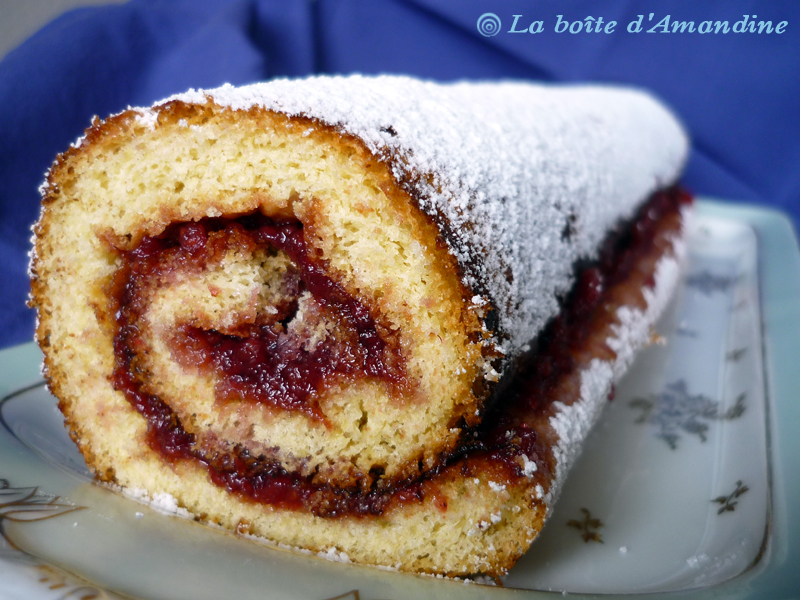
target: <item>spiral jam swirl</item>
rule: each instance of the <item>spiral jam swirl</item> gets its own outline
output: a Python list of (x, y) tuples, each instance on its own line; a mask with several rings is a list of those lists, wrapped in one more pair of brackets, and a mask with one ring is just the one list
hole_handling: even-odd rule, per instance
[(213, 375), (217, 403), (221, 406), (234, 400), (302, 414), (325, 424), (317, 400), (327, 387), (367, 379), (380, 381), (401, 396), (406, 388), (403, 355), (392, 332), (377, 321), (363, 303), (351, 295), (326, 272), (325, 264), (306, 249), (302, 225), (296, 220), (275, 221), (259, 214), (172, 224), (158, 237), (147, 237), (132, 251), (120, 252), (122, 263), (111, 283), (110, 295), (114, 302), (114, 347), (116, 362), (112, 383), (148, 422), (148, 445), (170, 461), (191, 460), (204, 465), (214, 483), (243, 498), (287, 509), (304, 510), (323, 517), (381, 515), (391, 504), (419, 501), (436, 493), (436, 476), (457, 466), (466, 475), (476, 464), (490, 462), (508, 477), (522, 477), (522, 456), (537, 464), (537, 476), (545, 486), (554, 468), (545, 420), (558, 396), (559, 385), (579, 371), (593, 332), (608, 325), (609, 307), (630, 274), (638, 270), (642, 284), (653, 286), (653, 274), (642, 267), (643, 259), (663, 250), (680, 225), (679, 208), (691, 200), (685, 192), (673, 188), (653, 195), (634, 220), (608, 236), (598, 259), (578, 271), (575, 288), (558, 315), (532, 345), (534, 351), (521, 359), (505, 399), (447, 462), (417, 479), (383, 487), (338, 486), (316, 481), (312, 475), (290, 471), (273, 458), (257, 455), (234, 441), (219, 445), (186, 427), (169, 403), (149, 386), (148, 342), (143, 319), (154, 292), (181, 274), (201, 273), (219, 264), (221, 257), (244, 250), (283, 259), (270, 284), (274, 297), (266, 309), (245, 319), (227, 319), (208, 327), (196, 319), (177, 323), (165, 337), (174, 361), (189, 371)]

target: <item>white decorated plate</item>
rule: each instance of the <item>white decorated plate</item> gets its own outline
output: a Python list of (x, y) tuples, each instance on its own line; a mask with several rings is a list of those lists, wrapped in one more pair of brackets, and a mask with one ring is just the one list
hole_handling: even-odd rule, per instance
[(544, 598), (563, 595), (629, 597), (790, 599), (800, 597), (800, 449), (795, 432), (800, 424), (800, 254), (789, 222), (775, 212), (700, 201), (690, 241), (690, 262), (682, 286), (657, 330), (665, 342), (646, 349), (621, 384), (586, 446), (542, 535), (503, 581), (504, 587), (415, 576), (330, 561), (241, 538), (145, 506), (94, 483), (66, 433), (54, 399), (40, 382), (40, 353), (32, 343), (0, 353), (0, 598), (33, 600), (109, 598), (174, 599), (265, 599)]

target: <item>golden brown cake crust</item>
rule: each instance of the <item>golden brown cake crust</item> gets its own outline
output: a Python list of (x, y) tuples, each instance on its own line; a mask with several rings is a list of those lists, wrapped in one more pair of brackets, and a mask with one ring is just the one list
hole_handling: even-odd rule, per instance
[[(314, 123), (315, 133), (308, 137), (318, 145), (336, 149), (370, 178), (382, 197), (390, 220), (407, 228), (406, 237), (424, 249), (430, 279), (435, 277), (435, 286), (430, 286), (428, 304), (437, 304), (437, 331), (455, 334), (454, 351), (463, 352), (460, 391), (450, 390), (451, 411), (439, 417), (439, 431), (404, 452), (391, 471), (385, 464), (386, 456), (359, 468), (339, 470), (337, 464), (316, 472), (317, 477), (340, 483), (372, 485), (374, 476), (369, 473), (377, 464), (388, 481), (406, 480), (432, 468), (456, 446), (461, 428), (476, 424), (479, 410), (492, 383), (474, 384), (482, 375), (484, 361), (481, 355), (482, 325), (477, 312), (464, 300), (472, 295), (461, 282), (456, 261), (448, 252), (430, 218), (416, 207), (406, 192), (394, 185), (387, 167), (363, 148), (363, 143), (351, 136), (340, 136), (330, 127)], [(65, 232), (51, 233), (52, 223), (64, 218), (58, 214), (59, 204), (70, 203), (77, 166), (102, 154), (112, 155), (121, 139), (147, 129), (136, 123), (136, 113), (127, 112), (101, 123), (97, 122), (88, 130), (84, 142), (61, 155), (48, 176), (42, 217), (35, 230), (38, 242), (32, 267), (32, 305), (39, 309), (38, 338), (44, 349), (48, 347), (52, 330), (60, 326), (50, 318), (52, 313), (43, 282), (51, 281), (61, 269), (56, 266), (49, 240), (58, 240), (55, 245), (60, 246)], [(190, 221), (216, 212), (215, 198), (193, 198), (189, 208), (166, 201), (123, 232), (107, 220), (93, 225), (91, 229), (106, 263), (118, 262), (122, 253), (136, 247), (145, 236), (158, 235), (174, 221)], [(301, 203), (290, 197), (281, 204), (262, 190), (255, 190), (236, 202), (227, 216), (260, 211), (275, 217), (295, 216), (302, 219), (306, 240), (320, 240), (314, 251), (326, 255), (331, 235), (322, 236), (317, 231), (331, 225), (319, 221), (326, 216), (319, 208), (320, 200), (313, 196)], [(241, 116), (175, 101), (165, 105), (159, 110), (159, 127), (177, 129), (217, 119), (220, 127), (234, 127)], [(384, 283), (371, 292), (363, 287), (357, 290), (358, 297), (368, 305), (394, 302), (395, 321), (411, 321), (413, 312), (400, 297), (403, 290), (394, 290)], [(97, 336), (108, 335), (111, 318), (103, 312), (103, 290), (108, 288), (113, 269), (91, 284), (87, 297), (77, 302), (90, 305), (98, 323)], [(287, 117), (253, 108), (245, 118), (255, 130), (287, 128)], [(59, 381), (67, 379), (49, 356), (45, 366), (54, 389), (59, 391), (59, 397), (70, 397)], [(395, 396), (396, 412), (403, 411), (406, 405), (422, 405), (425, 401)], [(306, 455), (295, 459), (286, 456), (285, 462), (290, 468), (309, 461)], [(348, 208), (360, 213), (370, 213), (373, 209), (367, 204)], [(295, 130), (311, 125), (309, 120), (292, 121)], [(417, 363), (431, 363), (431, 358), (419, 357)], [(482, 389), (483, 395), (475, 396), (472, 389)], [(341, 274), (332, 268), (331, 275), (335, 278)]]
[[(43, 188), (43, 213), (35, 229), (31, 305), (38, 310), (37, 338), (45, 354), (45, 373), (73, 438), (98, 478), (127, 488), (169, 493), (199, 518), (286, 544), (324, 553), (334, 549), (359, 562), (446, 575), (501, 574), (509, 568), (538, 535), (570, 460), (560, 419), (574, 403), (597, 402), (605, 387), (584, 398), (581, 382), (601, 364), (606, 387), (628, 366), (605, 343), (614, 336), (639, 346), (674, 283), (681, 225), (676, 212), (659, 226), (660, 242), (639, 260), (634, 278), (610, 291), (574, 370), (564, 374), (542, 410), (511, 409), (515, 425), (503, 443), (469, 448), (502, 373), (510, 373), (521, 350), (508, 314), (525, 313), (531, 300), (496, 293), (478, 276), (477, 257), (493, 258), (493, 240), (465, 253), (465, 230), (484, 226), (476, 219), (456, 228), (451, 215), (433, 207), (426, 186), (441, 186), (435, 175), (418, 169), (399, 151), (376, 152), (363, 136), (316, 117), (285, 113), (258, 105), (235, 108), (206, 99), (174, 99), (147, 111), (131, 110), (91, 126), (83, 139), (57, 159)], [(399, 387), (376, 376), (336, 374), (310, 393), (321, 416), (243, 397), (220, 398), (221, 367), (195, 369), (175, 356), (176, 331), (212, 330), (233, 337), (266, 323), (277, 302), (264, 289), (285, 279), (291, 270), (319, 269), (337, 290), (365, 310), (386, 347), (397, 348), (402, 375)], [(306, 267), (287, 248), (230, 248), (192, 263), (179, 238), (188, 223), (204, 228), (206, 238), (222, 240), (262, 214), (270, 224), (301, 223)], [(277, 335), (303, 330), (305, 349), (344, 333), (348, 313), (306, 291), (293, 292), (294, 316), (272, 327)], [(255, 458), (256, 468), (290, 478), (297, 494), (271, 503), (233, 487), (225, 464)], [(143, 396), (158, 398), (193, 439), (179, 453), (167, 453), (137, 403)], [(513, 289), (532, 285), (511, 262), (499, 277)], [(633, 325), (614, 318), (622, 306), (635, 312)], [(167, 248), (149, 258), (140, 249), (160, 244)], [(119, 310), (125, 297), (134, 298), (141, 307)], [(566, 209), (550, 207), (556, 223)], [(141, 264), (141, 286), (132, 278)], [(527, 444), (534, 431), (540, 446)]]

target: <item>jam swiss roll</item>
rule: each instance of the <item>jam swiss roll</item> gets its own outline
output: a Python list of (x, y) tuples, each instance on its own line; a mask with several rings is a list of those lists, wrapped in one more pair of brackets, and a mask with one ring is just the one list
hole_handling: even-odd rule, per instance
[(43, 187), (43, 211), (35, 228), (31, 304), (39, 310), (37, 337), (45, 355), (45, 374), (76, 443), (99, 480), (151, 498), (166, 494), (201, 520), (278, 543), (374, 565), (444, 575), (503, 574), (523, 554), (541, 529), (582, 442), (618, 379), (644, 345), (678, 278), (688, 196), (675, 185), (688, 148), (684, 132), (670, 112), (643, 92), (599, 86), (551, 87), (518, 82), (437, 84), (400, 77), (352, 76), (286, 80), (187, 93), (93, 123), (84, 136), (56, 160)]

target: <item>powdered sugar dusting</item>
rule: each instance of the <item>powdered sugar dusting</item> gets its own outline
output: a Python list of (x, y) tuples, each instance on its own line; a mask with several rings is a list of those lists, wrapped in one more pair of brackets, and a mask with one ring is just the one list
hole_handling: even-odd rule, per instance
[[(601, 414), (612, 385), (623, 375), (632, 362), (637, 350), (646, 345), (650, 338), (650, 329), (664, 310), (678, 281), (681, 266), (687, 252), (685, 239), (681, 238), (673, 240), (673, 254), (662, 257), (656, 265), (653, 288), (643, 290), (647, 306), (644, 311), (624, 306), (617, 311), (619, 325), (613, 327), (614, 334), (606, 340), (607, 345), (616, 352), (615, 361), (592, 360), (587, 368), (581, 374), (580, 400), (568, 406), (559, 402), (554, 403), (558, 411), (550, 420), (551, 425), (558, 435), (558, 441), (553, 450), (556, 463), (556, 473), (550, 489), (544, 498), (549, 511), (556, 500), (569, 470), (579, 455), (582, 442)], [(688, 211), (684, 210), (684, 224), (688, 216)]]
[(179, 516), (185, 518), (193, 519), (194, 515), (189, 511), (179, 505), (175, 497), (166, 492), (157, 492), (151, 496), (147, 490), (139, 488), (123, 488), (119, 490), (126, 496), (137, 501), (148, 505), (163, 514)]
[(601, 408), (613, 381), (613, 364), (595, 358), (581, 374), (580, 400), (568, 406), (560, 402), (553, 403), (559, 412), (551, 418), (551, 425), (560, 439), (553, 449), (553, 454), (556, 461), (556, 472), (554, 481), (546, 497), (548, 505), (555, 502), (567, 472), (579, 454), (582, 442), (599, 416)]
[(324, 551), (318, 552), (317, 555), (318, 556), (325, 559), (337, 562), (348, 563), (352, 562), (348, 555), (344, 552), (332, 547)]
[[(670, 296), (666, 294), (659, 295), (659, 285), (671, 291), (676, 286), (680, 275), (680, 265), (685, 259), (687, 248), (685, 239), (677, 239), (672, 243), (676, 260), (662, 260), (657, 264), (654, 277), (657, 285), (653, 289), (645, 288), (643, 292), (648, 307), (644, 319), (640, 316), (641, 312), (626, 306), (621, 307), (616, 313), (620, 324), (613, 327), (615, 336), (608, 339), (606, 343), (617, 355), (614, 365), (614, 375), (617, 380), (628, 368), (633, 361), (636, 351), (647, 344), (652, 339), (651, 328), (652, 324), (665, 308)], [(684, 208), (682, 212), (683, 223), (690, 219), (690, 209)]]
[(536, 463), (528, 458), (525, 454), (521, 454), (520, 457), (522, 461), (523, 465), (522, 473), (527, 477), (532, 477), (534, 473), (539, 469)]
[(155, 128), (157, 121), (157, 112), (153, 110), (147, 109), (137, 109), (136, 120), (140, 124), (151, 129)]
[[(520, 82), (439, 84), (394, 76), (371, 77), (353, 76), (279, 80), (237, 88), (227, 85), (206, 92), (195, 90), (167, 99), (195, 103), (213, 101), (232, 110), (247, 110), (255, 106), (287, 114), (307, 116), (360, 138), (375, 155), (389, 163), (399, 183), (415, 197), (420, 207), (439, 224), (450, 249), (463, 269), (463, 280), (474, 292), (494, 304), (499, 320), (492, 343), (512, 359), (559, 309), (557, 298), (571, 287), (575, 259), (595, 257), (599, 243), (613, 224), (629, 217), (654, 190), (675, 181), (686, 156), (687, 140), (676, 120), (664, 107), (643, 92), (599, 86), (546, 86)], [(563, 234), (570, 223), (570, 235)]]
[(495, 492), (499, 493), (504, 491), (506, 490), (506, 486), (502, 484), (499, 484), (493, 481), (489, 481), (488, 484), (490, 489)]

